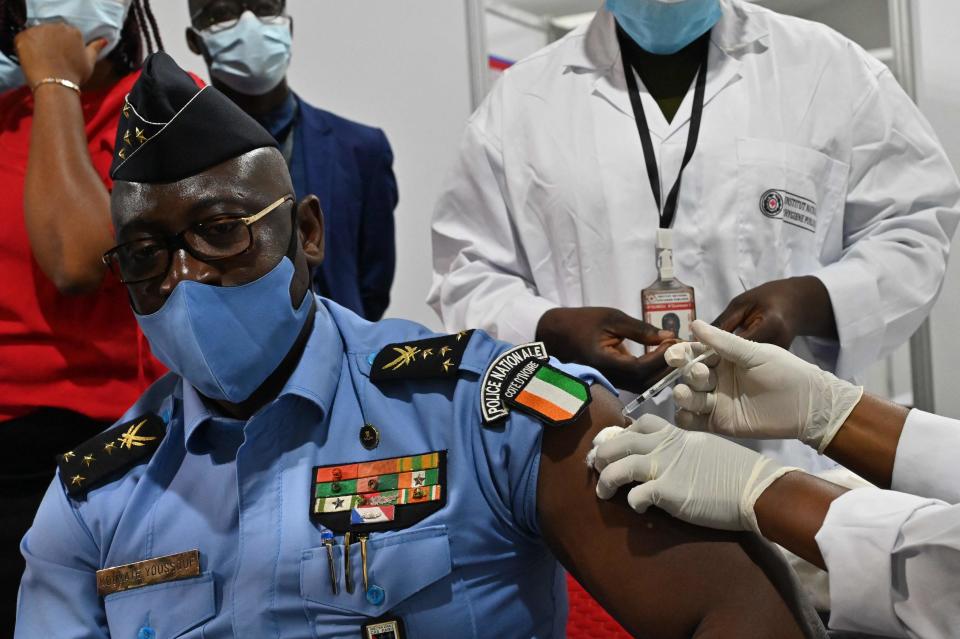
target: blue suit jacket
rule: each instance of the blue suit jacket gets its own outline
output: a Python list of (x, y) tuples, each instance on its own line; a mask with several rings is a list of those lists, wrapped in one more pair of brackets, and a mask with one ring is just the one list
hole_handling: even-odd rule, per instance
[(382, 130), (359, 124), (312, 106), (296, 96), (299, 112), (294, 129), (294, 156), (291, 166), (297, 198), (314, 193), (319, 199), (324, 213), (325, 233), (325, 260), (314, 274), (314, 286), (318, 292), (370, 320), (380, 319), (388, 306), (395, 265), (394, 210), (398, 200), (397, 184), (392, 169), (393, 155), (388, 141)]

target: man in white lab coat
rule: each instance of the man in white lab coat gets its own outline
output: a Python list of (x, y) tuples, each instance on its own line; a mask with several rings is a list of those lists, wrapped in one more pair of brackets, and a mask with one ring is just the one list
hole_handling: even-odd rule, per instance
[[(663, 371), (662, 350), (637, 358), (624, 351), (624, 339), (655, 345), (670, 336), (641, 321), (641, 290), (657, 278), (655, 242), (667, 200), (691, 141), (691, 119), (700, 121), (690, 160), (682, 174), (672, 226), (673, 266), (678, 278), (696, 289), (697, 316), (754, 339), (782, 345), (843, 377), (852, 377), (906, 341), (927, 315), (940, 289), (951, 239), (960, 215), (960, 184), (932, 130), (886, 67), (852, 42), (820, 24), (784, 16), (739, 0), (608, 0), (591, 23), (508, 69), (469, 121), (458, 160), (436, 208), (433, 224), (434, 280), (429, 300), (450, 330), (477, 326), (513, 343), (542, 339), (556, 357), (595, 365), (619, 387), (638, 393)], [(676, 9), (707, 29), (668, 46), (644, 39), (643, 19), (658, 20)], [(812, 470), (828, 465), (794, 441), (765, 444), (764, 451)], [(643, 151), (641, 124), (624, 72), (624, 59), (637, 72), (633, 79), (652, 153)], [(707, 58), (701, 108), (694, 97), (701, 52)], [(646, 36), (677, 34), (678, 24), (653, 25)]]
[[(753, 530), (829, 571), (831, 628), (886, 636), (934, 639), (958, 637), (960, 602), (960, 422), (885, 402), (775, 346), (747, 341), (701, 322), (693, 323), (696, 337), (720, 355), (712, 361), (687, 367), (686, 382), (675, 389), (679, 426), (696, 432), (686, 432), (647, 414), (628, 428), (611, 427), (598, 434), (591, 456), (601, 472), (596, 493), (607, 499), (622, 486), (638, 482), (627, 495), (631, 506), (642, 513), (652, 504), (687, 522), (716, 528)], [(797, 439), (851, 468), (879, 486), (849, 490), (780, 464), (709, 432), (735, 437)], [(666, 361), (679, 366), (704, 348), (700, 343), (684, 343), (669, 348)]]

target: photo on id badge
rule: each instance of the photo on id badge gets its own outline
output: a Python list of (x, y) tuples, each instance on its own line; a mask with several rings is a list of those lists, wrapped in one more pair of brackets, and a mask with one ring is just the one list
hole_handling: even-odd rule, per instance
[[(691, 323), (696, 319), (695, 302), (692, 288), (684, 287), (682, 289), (666, 291), (645, 289), (643, 293), (643, 320), (658, 329), (672, 331), (680, 340), (690, 340), (692, 335), (690, 328)], [(656, 350), (657, 346), (647, 347), (647, 353)]]

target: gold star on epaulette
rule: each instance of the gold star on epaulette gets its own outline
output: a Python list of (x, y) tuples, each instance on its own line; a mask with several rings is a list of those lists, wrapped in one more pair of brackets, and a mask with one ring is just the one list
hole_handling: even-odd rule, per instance
[(124, 118), (127, 119), (129, 118), (131, 108), (129, 103), (127, 102), (126, 101), (122, 109), (122, 113)]
[(466, 334), (467, 336), (467, 331), (459, 331), (456, 336), (456, 340), (459, 342)]
[(95, 460), (95, 458), (93, 454), (88, 454), (83, 457), (83, 461), (87, 467), (90, 467), (91, 465)]
[(131, 143), (130, 135), (130, 131), (128, 128), (124, 134), (123, 139), (124, 143), (129, 146), (133, 143)]
[(62, 457), (64, 462), (71, 461), (69, 460), (76, 456), (75, 455), (74, 451), (69, 451), (65, 453), (64, 453)]
[(121, 160), (125, 160), (126, 158), (126, 151), (124, 148), (120, 148), (117, 153)]
[(146, 143), (147, 139), (145, 136), (144, 131), (138, 127), (135, 127), (135, 137), (140, 144)]
[(445, 372), (449, 372), (449, 369), (455, 365), (449, 360), (451, 359), (446, 359), (442, 364), (443, 368)]
[(112, 453), (115, 447), (115, 443), (112, 441), (103, 446), (104, 450), (108, 455), (112, 455)]
[(421, 353), (421, 356), (424, 360), (428, 357), (433, 355), (433, 349), (431, 348), (426, 348), (428, 349), (424, 349)]
[(442, 346), (439, 352), (440, 356), (444, 356), (452, 349), (448, 346)]
[(85, 479), (85, 478), (78, 474), (71, 478), (71, 484), (79, 486)]

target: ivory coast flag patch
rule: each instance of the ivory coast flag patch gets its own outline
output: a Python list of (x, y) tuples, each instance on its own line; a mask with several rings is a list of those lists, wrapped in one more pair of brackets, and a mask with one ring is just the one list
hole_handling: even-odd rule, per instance
[(507, 403), (511, 406), (532, 415), (545, 422), (554, 425), (563, 425), (578, 418), (591, 399), (588, 385), (579, 379), (547, 364), (536, 360), (531, 360), (518, 371), (504, 392)]

